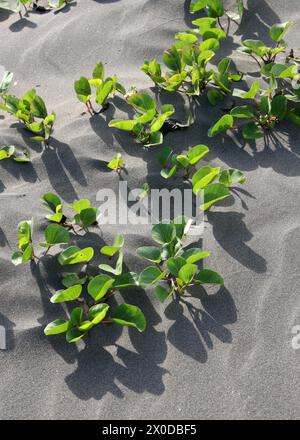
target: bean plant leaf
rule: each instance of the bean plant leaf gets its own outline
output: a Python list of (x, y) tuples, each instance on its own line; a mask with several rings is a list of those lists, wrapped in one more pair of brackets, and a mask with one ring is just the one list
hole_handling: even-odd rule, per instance
[(81, 295), (82, 289), (82, 285), (75, 285), (71, 287), (64, 290), (60, 290), (55, 293), (51, 298), (50, 301), (53, 303), (60, 303), (65, 302), (72, 301), (76, 299)]
[(270, 28), (270, 32), (269, 32), (271, 39), (277, 43), (280, 42), (283, 38), (283, 37), (290, 27), (292, 23), (291, 21), (287, 21), (287, 22), (275, 24)]
[(94, 252), (93, 248), (89, 247), (82, 249), (76, 246), (71, 246), (65, 250), (58, 256), (58, 260), (61, 266), (62, 265), (70, 265), (89, 262), (93, 257), (94, 256)]
[(210, 128), (208, 132), (208, 136), (211, 137), (215, 136), (220, 133), (227, 130), (227, 129), (232, 128), (234, 124), (234, 120), (232, 116), (230, 115), (224, 115)]
[(112, 317), (112, 321), (120, 325), (125, 326), (129, 326), (134, 327), (142, 333), (146, 328), (146, 320), (144, 315), (141, 310), (137, 307), (132, 305), (126, 304), (122, 304), (117, 306), (113, 313)]

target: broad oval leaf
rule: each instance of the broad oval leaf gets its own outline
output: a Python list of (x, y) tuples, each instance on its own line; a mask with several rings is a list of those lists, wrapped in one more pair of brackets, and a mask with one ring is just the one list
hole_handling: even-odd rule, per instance
[(94, 256), (94, 252), (93, 248), (89, 247), (82, 249), (76, 246), (71, 246), (65, 250), (58, 256), (58, 260), (61, 266), (62, 265), (70, 265), (89, 262), (93, 257)]
[(146, 320), (144, 315), (141, 310), (137, 307), (132, 305), (126, 304), (120, 304), (114, 311), (112, 317), (112, 321), (120, 325), (125, 326), (129, 326), (137, 328), (142, 333), (146, 328)]
[(176, 229), (173, 223), (160, 223), (153, 226), (151, 233), (153, 240), (160, 244), (165, 244), (169, 243), (175, 239), (176, 235)]
[(232, 116), (230, 115), (224, 115), (209, 129), (208, 134), (208, 136), (211, 137), (215, 136), (220, 133), (227, 130), (227, 129), (232, 128), (234, 124), (234, 120)]
[(55, 293), (51, 298), (50, 301), (53, 303), (60, 303), (65, 302), (72, 301), (76, 299), (81, 295), (82, 289), (82, 285), (75, 285), (71, 287), (64, 290), (60, 290)]
[(95, 301), (99, 301), (100, 299), (104, 297), (114, 283), (114, 279), (107, 275), (103, 274), (95, 277), (89, 282), (88, 287), (88, 293), (93, 297)]
[(159, 263), (161, 260), (161, 252), (159, 248), (151, 246), (145, 246), (137, 249), (137, 254), (141, 257), (147, 259), (147, 260), (152, 262)]
[(44, 330), (44, 334), (48, 336), (50, 335), (54, 335), (64, 333), (68, 330), (70, 325), (69, 321), (67, 321), (62, 319), (58, 319), (50, 323), (46, 326)]

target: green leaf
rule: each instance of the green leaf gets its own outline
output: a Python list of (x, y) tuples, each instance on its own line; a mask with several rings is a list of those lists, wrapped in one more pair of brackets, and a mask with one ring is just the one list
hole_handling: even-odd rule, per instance
[(117, 290), (130, 287), (134, 287), (139, 285), (138, 277), (137, 277), (136, 273), (132, 272), (127, 273), (123, 274), (116, 276), (113, 288)]
[(132, 131), (138, 122), (135, 120), (124, 120), (116, 119), (111, 121), (110, 121), (108, 125), (111, 127), (117, 128), (124, 131)]
[(115, 275), (119, 275), (122, 273), (123, 261), (123, 253), (121, 252), (120, 251), (118, 259), (116, 263), (116, 267), (114, 268), (111, 266), (107, 264), (100, 264), (99, 267), (102, 270), (111, 273)]
[(239, 118), (253, 118), (255, 115), (254, 110), (251, 106), (247, 105), (243, 105), (245, 106), (238, 106), (233, 108), (230, 113), (233, 116)]
[(197, 12), (206, 7), (209, 1), (210, 0), (191, 0), (190, 7), (190, 12), (193, 13)]
[(209, 184), (214, 181), (219, 174), (221, 169), (220, 167), (213, 168), (209, 166), (203, 166), (193, 175), (192, 180), (193, 190), (194, 194), (197, 194), (199, 190), (203, 189), (204, 188)]
[(181, 255), (183, 259), (185, 259), (187, 263), (191, 263), (191, 264), (195, 263), (200, 260), (201, 260), (210, 256), (210, 252), (204, 251), (198, 248), (192, 248), (185, 250), (182, 255)]
[(186, 285), (190, 284), (193, 280), (193, 279), (196, 274), (198, 270), (198, 268), (197, 266), (193, 264), (188, 263), (184, 265), (183, 265), (179, 271), (178, 276), (179, 279)]
[(0, 95), (3, 94), (7, 93), (8, 90), (12, 81), (13, 77), (13, 73), (6, 71), (4, 74), (0, 83)]
[(207, 93), (207, 97), (211, 105), (215, 106), (217, 103), (224, 100), (224, 96), (218, 89), (212, 88)]
[(125, 243), (125, 240), (123, 235), (117, 235), (115, 238), (112, 246), (105, 246), (100, 249), (100, 251), (101, 253), (110, 257), (114, 256), (120, 249), (122, 249)]
[(184, 238), (184, 237), (188, 232), (191, 226), (192, 222), (192, 220), (186, 216), (182, 215), (177, 217), (171, 222), (174, 224), (176, 231), (176, 237), (180, 239), (180, 240)]
[(176, 47), (172, 46), (167, 50), (164, 53), (162, 58), (164, 63), (168, 68), (174, 72), (178, 72), (178, 73), (182, 72), (182, 71), (184, 67), (184, 63)]
[(87, 276), (80, 277), (76, 274), (69, 274), (62, 279), (62, 284), (67, 288), (71, 287), (77, 284), (79, 284), (84, 285), (87, 280)]
[(269, 34), (272, 40), (278, 43), (279, 42), (283, 39), (283, 37), (290, 27), (292, 23), (291, 21), (287, 21), (287, 22), (275, 24), (270, 28)]
[(51, 224), (49, 225), (48, 225), (45, 231), (45, 237), (46, 243), (47, 245), (51, 245), (64, 244), (69, 242), (70, 240), (70, 235), (68, 231), (66, 229), (59, 225), (55, 224)]
[(105, 317), (109, 309), (109, 305), (107, 304), (101, 303), (103, 304), (98, 304), (94, 306), (91, 307), (88, 312), (88, 317), (91, 322), (95, 325), (100, 323)]
[(83, 311), (81, 307), (75, 307), (72, 311), (71, 313), (70, 320), (73, 325), (74, 326), (78, 326), (81, 324), (83, 316)]
[(114, 282), (114, 279), (107, 275), (103, 274), (95, 277), (90, 281), (87, 288), (88, 292), (93, 298), (96, 302), (103, 298), (112, 286)]
[(260, 89), (260, 85), (258, 81), (254, 81), (251, 87), (248, 92), (246, 92), (243, 90), (238, 89), (234, 89), (232, 93), (233, 96), (238, 97), (244, 99), (254, 99)]
[(18, 245), (20, 250), (24, 251), (28, 245), (32, 240), (33, 230), (33, 221), (31, 220), (27, 220), (29, 221), (24, 221), (19, 224), (18, 227)]
[(182, 267), (186, 265), (187, 261), (181, 256), (177, 257), (172, 257), (167, 260), (167, 267), (171, 274), (176, 277), (179, 275), (179, 272)]
[(242, 171), (241, 171), (237, 169), (229, 169), (222, 171), (219, 178), (219, 182), (227, 186), (229, 186), (237, 184), (243, 184), (246, 180), (246, 178)]
[(160, 223), (155, 225), (154, 225), (151, 232), (153, 240), (160, 244), (162, 244), (169, 243), (175, 239), (176, 235), (176, 229), (174, 225), (175, 224), (169, 223), (171, 224), (164, 223)]
[(224, 115), (210, 128), (208, 132), (208, 136), (211, 137), (215, 136), (220, 133), (227, 130), (227, 129), (232, 128), (234, 124), (234, 120), (232, 116), (230, 115)]
[(4, 159), (6, 159), (10, 158), (13, 154), (15, 150), (15, 147), (13, 146), (4, 147), (6, 146), (2, 147), (0, 147), (0, 161)]
[(204, 188), (204, 204), (200, 206), (204, 211), (208, 210), (211, 206), (220, 201), (230, 196), (230, 192), (226, 186), (220, 183), (213, 183)]
[(23, 252), (19, 251), (18, 252), (14, 252), (11, 257), (11, 260), (14, 265), (17, 266), (23, 263)]
[(47, 209), (55, 213), (57, 212), (57, 207), (61, 207), (61, 202), (60, 198), (56, 195), (50, 192), (48, 192), (43, 195), (41, 199), (42, 203), (43, 206)]
[(165, 276), (166, 272), (161, 272), (157, 267), (153, 266), (148, 267), (142, 271), (139, 277), (139, 283), (142, 288), (145, 288), (157, 282)]
[(223, 16), (225, 11), (224, 10), (223, 0), (208, 0), (207, 9), (207, 13), (209, 17), (215, 17), (213, 18), (221, 17)]
[(37, 95), (35, 95), (30, 103), (31, 107), (32, 114), (36, 117), (40, 118), (44, 118), (43, 119), (47, 117), (47, 111), (46, 106), (42, 98)]
[(93, 71), (92, 75), (94, 79), (98, 79), (103, 80), (104, 78), (104, 65), (100, 62), (98, 63), (97, 63)]
[(112, 321), (120, 325), (125, 326), (131, 326), (137, 329), (142, 333), (146, 328), (146, 320), (144, 315), (141, 310), (137, 307), (132, 305), (126, 304), (120, 304), (114, 311), (112, 317)]
[(215, 38), (208, 38), (200, 44), (200, 49), (202, 52), (207, 51), (211, 51), (215, 52), (216, 51), (220, 48), (220, 44), (218, 40)]
[(74, 86), (75, 91), (78, 99), (85, 104), (86, 103), (92, 98), (92, 92), (90, 84), (87, 78), (83, 77), (82, 76), (79, 80), (75, 81)]
[(50, 335), (54, 335), (64, 333), (68, 330), (70, 325), (69, 321), (67, 321), (62, 319), (58, 319), (50, 323), (46, 326), (44, 330), (44, 334), (48, 336)]
[(71, 206), (71, 208), (79, 214), (80, 214), (82, 210), (90, 208), (90, 201), (87, 199), (80, 199)]
[(82, 210), (79, 215), (81, 223), (86, 227), (90, 226), (96, 223), (97, 217), (97, 209), (95, 208), (88, 208)]
[(82, 339), (86, 334), (86, 332), (83, 332), (75, 328), (71, 329), (69, 329), (66, 334), (66, 338), (67, 342), (71, 343), (76, 342)]
[(159, 131), (155, 131), (157, 132), (151, 133), (151, 134), (148, 142), (146, 143), (147, 147), (153, 146), (157, 146), (162, 144), (163, 142), (163, 134)]
[(242, 127), (242, 134), (245, 139), (256, 139), (260, 138), (264, 136), (264, 132), (253, 122), (251, 122)]
[(209, 269), (204, 269), (199, 271), (195, 278), (195, 281), (202, 284), (211, 284), (224, 285), (224, 279), (216, 272)]
[(114, 88), (114, 81), (110, 79), (107, 79), (99, 89), (97, 90), (96, 99), (97, 104), (101, 106), (102, 105), (106, 102), (107, 98)]
[(287, 111), (286, 115), (286, 119), (300, 126), (300, 109), (298, 108), (294, 108), (292, 109)]
[(128, 103), (138, 110), (144, 113), (146, 113), (151, 110), (155, 110), (156, 108), (156, 104), (154, 100), (149, 94), (145, 93), (135, 93), (137, 94), (133, 94), (128, 97)]
[(206, 145), (200, 144), (190, 148), (187, 155), (188, 156), (189, 164), (193, 166), (197, 164), (209, 151), (209, 149)]
[(28, 262), (33, 259), (33, 246), (31, 243), (27, 245), (23, 252), (22, 259), (22, 263)]
[(76, 299), (81, 295), (82, 289), (82, 285), (76, 285), (64, 290), (60, 290), (55, 293), (51, 298), (50, 301), (53, 303), (59, 303), (63, 302), (72, 301)]
[(120, 169), (124, 168), (124, 162), (120, 153), (117, 153), (115, 157), (107, 164), (107, 167), (112, 170), (116, 171)]
[(147, 260), (152, 262), (159, 263), (161, 260), (161, 253), (159, 248), (150, 246), (144, 246), (146, 247), (141, 247), (137, 249), (137, 254), (141, 257), (147, 259)]
[(58, 260), (61, 266), (62, 265), (71, 265), (81, 263), (86, 263), (90, 261), (93, 257), (94, 256), (94, 252), (93, 248), (89, 247), (82, 249), (76, 246), (71, 246), (65, 250), (58, 256)]
[(159, 285), (155, 288), (154, 293), (155, 297), (162, 303), (169, 297), (170, 293), (167, 289), (162, 286)]
[(278, 95), (274, 97), (271, 104), (271, 114), (276, 117), (279, 119), (277, 120), (283, 120), (285, 117), (287, 110), (287, 100), (285, 96), (281, 95)]

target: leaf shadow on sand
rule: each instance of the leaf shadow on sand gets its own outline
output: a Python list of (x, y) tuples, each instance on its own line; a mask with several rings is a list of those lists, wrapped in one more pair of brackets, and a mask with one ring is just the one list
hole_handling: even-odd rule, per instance
[[(193, 293), (193, 299), (180, 298), (173, 301), (168, 305), (165, 311), (166, 317), (174, 322), (169, 329), (167, 336), (168, 340), (173, 346), (186, 355), (201, 363), (205, 363), (208, 358), (208, 351), (213, 349), (213, 344), (212, 335), (220, 341), (227, 344), (232, 343), (232, 336), (231, 332), (225, 325), (236, 323), (237, 317), (236, 308), (232, 297), (229, 291), (224, 287), (220, 288), (217, 293), (209, 295), (202, 286), (192, 289)], [(200, 300), (200, 307), (195, 304), (196, 300)]]

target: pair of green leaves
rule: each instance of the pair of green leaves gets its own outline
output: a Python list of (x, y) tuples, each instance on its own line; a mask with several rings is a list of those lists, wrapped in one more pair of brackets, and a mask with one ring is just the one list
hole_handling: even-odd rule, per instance
[(18, 243), (19, 251), (13, 253), (11, 259), (13, 264), (17, 266), (23, 263), (26, 263), (33, 260), (33, 246), (32, 242), (33, 234), (33, 219), (21, 222), (18, 226)]
[(248, 39), (243, 41), (243, 46), (237, 49), (238, 51), (255, 57), (256, 56), (260, 58), (263, 62), (267, 64), (275, 61), (276, 57), (280, 52), (284, 52), (287, 46), (283, 39), (284, 36), (289, 29), (291, 25), (291, 21), (286, 21), (288, 22), (275, 24), (271, 26), (269, 33), (270, 38), (276, 43), (276, 47), (270, 47), (266, 46), (264, 42), (260, 40)]
[(126, 91), (124, 87), (119, 83), (116, 76), (105, 78), (105, 73), (104, 66), (100, 61), (95, 67), (92, 74), (92, 78), (90, 79), (82, 76), (79, 80), (75, 81), (74, 86), (75, 92), (78, 99), (85, 104), (89, 103), (93, 97), (93, 93), (92, 89), (96, 90), (95, 91), (95, 100), (98, 105), (103, 107), (107, 101), (108, 97), (115, 94), (117, 90), (120, 94), (125, 95)]
[[(72, 224), (82, 226), (80, 227), (86, 228), (97, 223), (98, 209), (91, 207), (91, 202), (87, 199), (80, 199), (70, 206), (69, 207), (76, 213), (72, 220)], [(53, 193), (49, 192), (44, 194), (41, 199), (42, 205), (52, 214), (45, 216), (52, 222), (64, 224), (67, 218), (63, 213), (62, 203), (59, 197)]]
[(222, 17), (225, 13), (229, 18), (235, 22), (240, 23), (243, 16), (244, 11), (244, 7), (243, 0), (237, 0), (236, 11), (225, 11), (224, 3), (223, 0), (191, 0), (190, 7), (190, 12), (195, 13), (201, 10), (205, 9), (209, 18), (218, 18)]
[(48, 114), (48, 112), (45, 103), (41, 97), (37, 95), (35, 89), (31, 89), (20, 99), (13, 95), (9, 95), (3, 94), (2, 96), (5, 103), (0, 103), (0, 108), (15, 116), (19, 120), (23, 122), (28, 130), (32, 132), (35, 135), (31, 139), (38, 141), (48, 141), (51, 135), (56, 118), (55, 113)]
[[(55, 335), (65, 333), (66, 335), (66, 340), (71, 343), (77, 342), (85, 336), (90, 329), (99, 324), (105, 319), (110, 308), (109, 304), (101, 303), (102, 304), (97, 304), (89, 308), (86, 318), (85, 319), (83, 311), (79, 306), (73, 309), (69, 320), (59, 319), (52, 322), (43, 330), (46, 335)], [(111, 322), (123, 326), (133, 327), (142, 332), (146, 329), (146, 320), (144, 315), (138, 307), (128, 304), (121, 304), (115, 308), (108, 322)]]
[(0, 147), (0, 161), (2, 160), (11, 158), (12, 159), (16, 162), (23, 163), (27, 163), (31, 161), (30, 157), (29, 152), (26, 148), (21, 151), (16, 149), (16, 147), (12, 146), (2, 146), (4, 147)]

